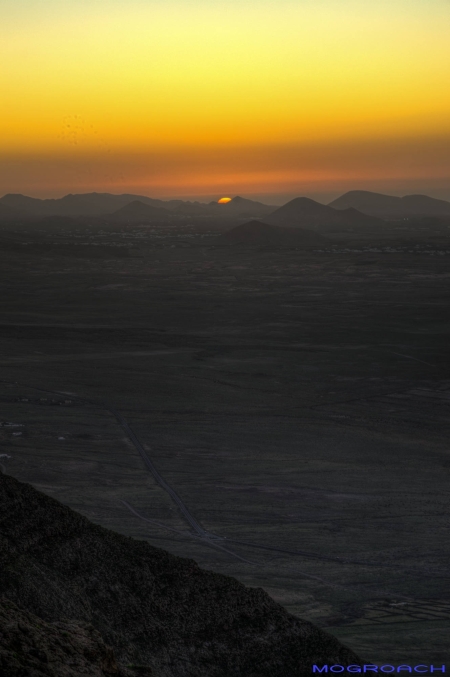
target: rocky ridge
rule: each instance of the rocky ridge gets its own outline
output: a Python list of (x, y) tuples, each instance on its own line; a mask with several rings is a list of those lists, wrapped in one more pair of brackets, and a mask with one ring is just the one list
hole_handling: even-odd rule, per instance
[[(78, 677), (83, 674), (93, 677), (131, 677), (135, 671), (119, 668), (112, 648), (106, 645), (98, 632), (90, 625), (72, 621), (49, 623), (35, 615), (19, 608), (7, 599), (0, 599), (0, 673), (6, 677), (70, 677)], [(147, 675), (155, 674), (148, 670)]]
[[(115, 675), (114, 657), (102, 643), (112, 646), (119, 663), (146, 666), (147, 673), (161, 677), (297, 677), (310, 676), (313, 663), (334, 663), (342, 665), (358, 662), (357, 656), (334, 638), (316, 627), (289, 614), (261, 589), (247, 588), (233, 578), (202, 570), (194, 561), (174, 556), (143, 541), (136, 541), (91, 523), (87, 519), (51, 498), (0, 472), (0, 594), (7, 605), (6, 621), (2, 620), (0, 639), (3, 655), (9, 656), (12, 639), (8, 624), (14, 614), (30, 614), (47, 624), (73, 624), (65, 627), (75, 645), (97, 646), (94, 663), (90, 675)], [(54, 625), (44, 631), (49, 641), (63, 626)], [(58, 659), (58, 653), (49, 653), (47, 666)], [(60, 670), (57, 677), (67, 677)]]

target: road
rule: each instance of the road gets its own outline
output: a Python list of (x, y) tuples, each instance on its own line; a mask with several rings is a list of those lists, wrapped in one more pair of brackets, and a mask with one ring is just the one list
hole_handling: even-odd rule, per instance
[[(131, 427), (122, 415), (114, 408), (103, 402), (81, 397), (73, 393), (51, 390), (20, 383), (8, 381), (1, 379), (1, 382), (11, 384), (18, 385), (62, 397), (66, 397), (69, 393), (71, 398), (80, 402), (102, 408), (112, 414), (116, 419), (140, 455), (145, 465), (161, 488), (166, 491), (178, 507), (180, 511), (193, 530), (195, 537), (211, 547), (224, 552), (244, 562), (251, 564), (255, 563), (220, 545), (216, 542), (224, 540), (222, 537), (207, 531), (202, 527), (192, 514), (184, 502), (177, 493), (165, 480), (161, 475), (148, 455), (143, 445)], [(126, 501), (121, 502), (139, 518), (145, 521), (152, 522), (139, 514)]]
[(65, 397), (69, 395), (73, 399), (83, 403), (99, 407), (111, 413), (116, 419), (140, 455), (146, 466), (153, 476), (155, 480), (169, 495), (176, 504), (196, 534), (202, 538), (214, 540), (222, 540), (222, 538), (205, 530), (194, 517), (186, 505), (173, 488), (166, 482), (157, 469), (145, 450), (142, 443), (123, 416), (114, 408), (104, 402), (82, 397), (77, 394), (41, 388), (27, 384), (8, 381), (0, 378), (0, 382), (31, 388), (38, 391)]
[[(400, 568), (405, 572), (441, 578), (449, 578), (448, 572), (406, 568), (401, 565), (377, 563), (323, 555), (306, 551), (290, 550), (252, 543), (235, 539), (229, 539), (217, 535), (204, 529), (192, 514), (184, 502), (174, 489), (169, 485), (159, 472), (148, 455), (141, 441), (123, 416), (113, 407), (104, 402), (82, 397), (73, 393), (50, 390), (26, 384), (0, 379), (4, 383), (31, 388), (38, 391), (65, 397), (69, 395), (73, 399), (89, 405), (104, 409), (113, 415), (128, 437), (140, 455), (145, 465), (161, 488), (168, 493), (190, 526), (193, 532), (192, 536), (209, 545), (225, 552), (236, 558), (251, 564), (256, 564), (218, 544), (218, 541), (257, 549), (324, 561), (332, 561), (340, 564), (393, 569)], [(166, 527), (146, 518), (141, 515), (130, 505), (126, 501), (121, 501), (127, 508), (140, 519), (161, 526)]]
[(215, 540), (222, 540), (222, 538), (207, 531), (202, 527), (191, 513), (185, 504), (175, 491), (164, 479), (158, 471), (146, 452), (141, 442), (127, 422), (117, 410), (104, 404), (104, 408), (111, 412), (119, 423), (139, 453), (145, 464), (150, 471), (156, 481), (169, 495), (179, 508), (181, 512), (192, 528), (200, 537)]

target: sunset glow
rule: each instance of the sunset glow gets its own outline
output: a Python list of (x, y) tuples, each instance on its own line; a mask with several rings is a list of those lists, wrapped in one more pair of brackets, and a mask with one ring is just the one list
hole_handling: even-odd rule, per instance
[(309, 184), (327, 188), (357, 178), (361, 181), (445, 181), (450, 175), (450, 89), (448, 85), (450, 4), (444, 0), (385, 0), (375, 3), (364, 0), (267, 1), (203, 0), (96, 1), (4, 0), (0, 28), (2, 109), (0, 115), (0, 193), (19, 191), (33, 193), (139, 189), (149, 194), (213, 194), (219, 186), (233, 193), (267, 191), (274, 193)]
[(225, 204), (230, 202), (232, 198), (227, 197), (223, 197), (218, 200), (219, 205), (220, 204)]

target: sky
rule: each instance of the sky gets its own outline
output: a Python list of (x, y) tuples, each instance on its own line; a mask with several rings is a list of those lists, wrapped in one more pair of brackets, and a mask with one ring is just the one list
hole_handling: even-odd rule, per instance
[(40, 197), (92, 191), (137, 192), (158, 197), (188, 197), (192, 199), (218, 195), (270, 196), (273, 203), (298, 194), (331, 198), (354, 187), (400, 194), (423, 192), (450, 200), (450, 0), (208, 0), (2, 0), (0, 7), (0, 194), (20, 192)]

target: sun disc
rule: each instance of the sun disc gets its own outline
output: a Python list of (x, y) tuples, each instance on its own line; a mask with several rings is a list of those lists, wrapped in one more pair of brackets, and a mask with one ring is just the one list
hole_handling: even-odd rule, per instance
[(218, 204), (225, 204), (231, 201), (233, 199), (229, 197), (223, 197), (218, 200)]

